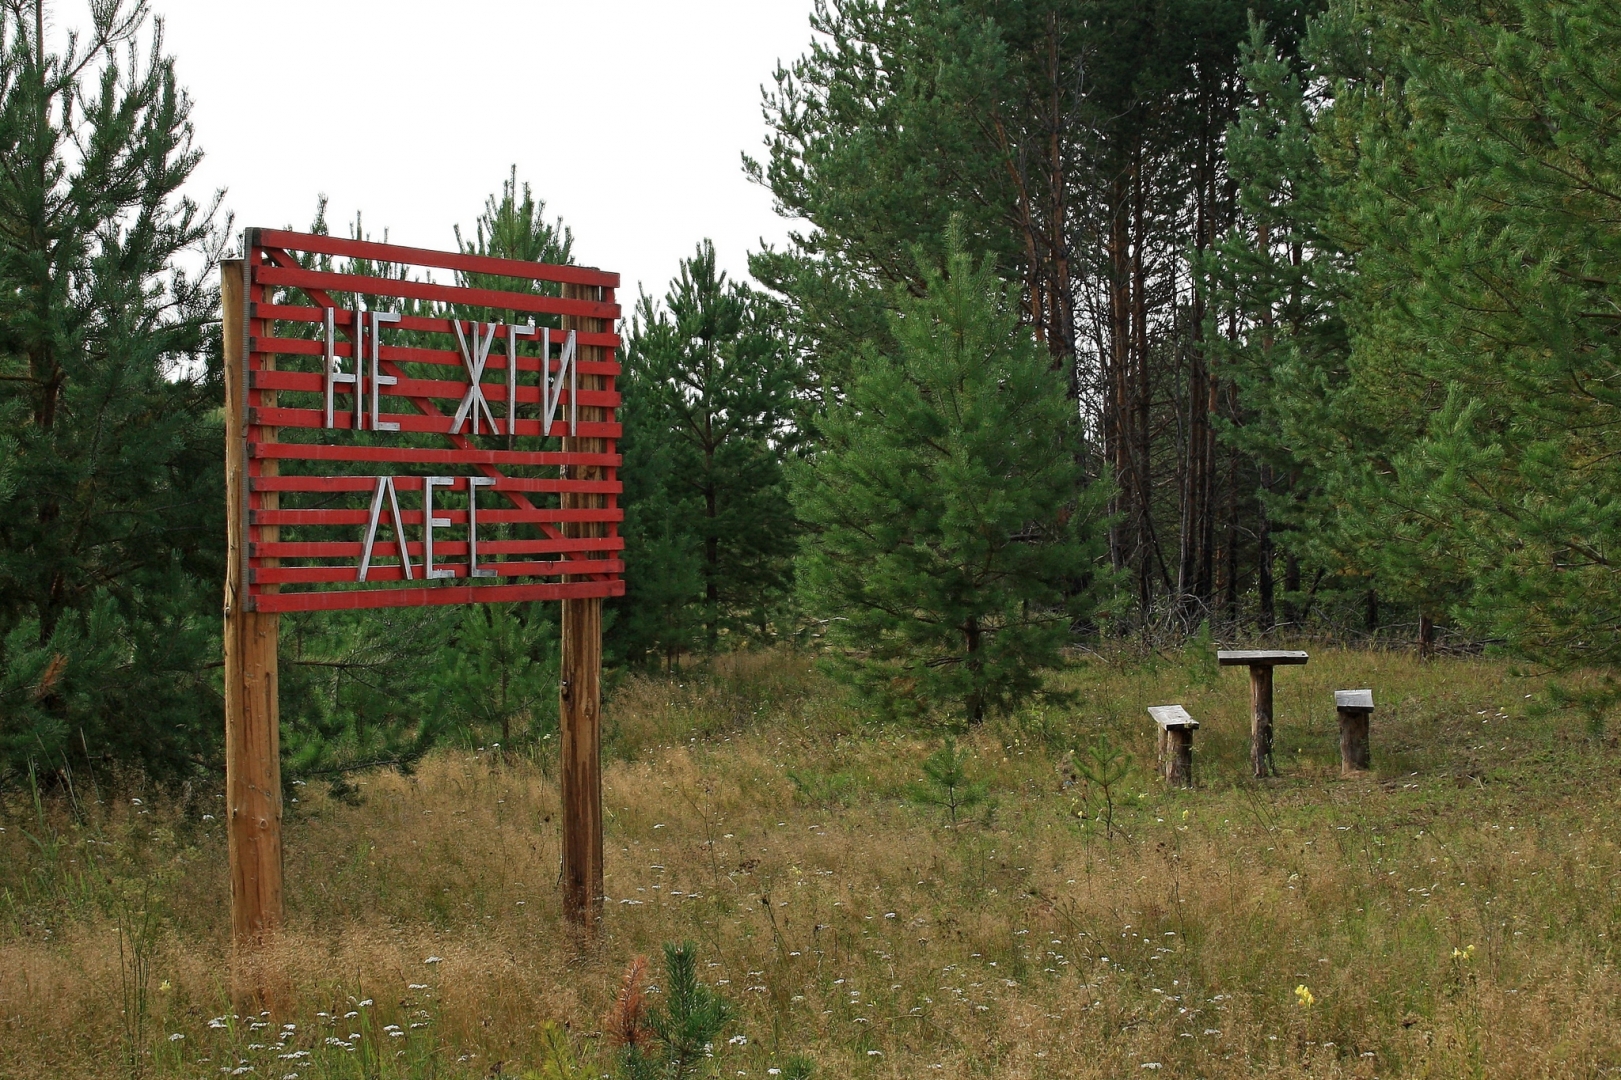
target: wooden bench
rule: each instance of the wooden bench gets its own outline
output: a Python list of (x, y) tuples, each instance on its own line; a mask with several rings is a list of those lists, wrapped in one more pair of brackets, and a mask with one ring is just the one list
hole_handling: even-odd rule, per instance
[(1335, 692), (1335, 704), (1339, 722), (1342, 763), (1342, 775), (1368, 771), (1370, 767), (1370, 720), (1374, 705), (1371, 689), (1341, 690)]
[(1158, 748), (1159, 764), (1163, 777), (1168, 784), (1184, 787), (1192, 787), (1192, 746), (1193, 732), (1199, 726), (1182, 705), (1151, 706), (1147, 710), (1158, 726)]
[(1250, 674), (1252, 705), (1252, 773), (1259, 780), (1276, 773), (1273, 750), (1273, 667), (1283, 665), (1305, 665), (1309, 659), (1308, 652), (1296, 650), (1219, 650), (1218, 663), (1222, 666), (1248, 666)]

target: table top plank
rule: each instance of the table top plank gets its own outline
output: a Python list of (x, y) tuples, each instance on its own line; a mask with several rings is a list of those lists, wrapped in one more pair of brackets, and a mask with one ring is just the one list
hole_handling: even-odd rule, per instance
[(1182, 705), (1149, 706), (1148, 711), (1157, 724), (1165, 728), (1198, 728), (1199, 722), (1194, 720)]
[(1372, 711), (1374, 709), (1373, 694), (1371, 689), (1362, 689), (1358, 690), (1335, 690), (1335, 708)]
[(1308, 663), (1309, 655), (1306, 651), (1296, 650), (1219, 650), (1217, 654), (1218, 663), (1223, 666), (1252, 666), (1302, 665)]

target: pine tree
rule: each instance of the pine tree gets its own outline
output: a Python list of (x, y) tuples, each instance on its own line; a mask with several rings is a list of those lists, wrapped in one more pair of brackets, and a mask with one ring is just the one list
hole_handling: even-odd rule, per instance
[(192, 143), (189, 104), (144, 4), (92, 3), (88, 30), (67, 33), (58, 52), (46, 43), (50, 20), (44, 4), (0, 6), (0, 310), (0, 668), (0, 780), (34, 760), (59, 767), (67, 756), (110, 755), (171, 774), (207, 757), (218, 738), (218, 699), (208, 677), (208, 661), (218, 650), (218, 602), (223, 553), (219, 356), (214, 342), (219, 296), (208, 275), (193, 278), (186, 266), (211, 266), (222, 252), (212, 206), (199, 206), (179, 192), (201, 156)]
[(1328, 149), (1345, 189), (1341, 227), (1357, 251), (1360, 314), (1353, 372), (1407, 402), (1415, 433), (1389, 460), (1387, 491), (1404, 520), (1421, 522), (1438, 552), (1461, 569), (1469, 591), (1452, 602), (1452, 615), (1475, 633), (1553, 667), (1621, 665), (1621, 592), (1615, 585), (1613, 549), (1620, 527), (1621, 363), (1614, 336), (1616, 297), (1621, 296), (1620, 155), (1616, 148), (1621, 88), (1621, 13), (1600, 0), (1490, 5), (1463, 0), (1431, 5), (1411, 0), (1383, 0), (1337, 34), (1343, 52), (1375, 41), (1401, 77), (1352, 83), (1335, 106)]
[(768, 638), (787, 588), (795, 526), (781, 465), (791, 445), (796, 373), (772, 303), (718, 269), (713, 245), (706, 240), (680, 267), (662, 305), (642, 296), (626, 348), (624, 449), (628, 539), (639, 555), (628, 564), (626, 601), (618, 607), (623, 647), (636, 654), (659, 653), (672, 660), (701, 627), (705, 649), (717, 649), (722, 633)]
[(883, 348), (893, 287), (921, 290), (912, 249), (920, 246), (938, 258), (947, 220), (955, 214), (975, 250), (993, 254), (1002, 277), (1019, 285), (1020, 307), (1086, 417), (1093, 477), (1112, 471), (1118, 510), (1110, 539), (1112, 565), (1132, 570), (1140, 619), (1165, 618), (1191, 630), (1217, 591), (1235, 597), (1251, 576), (1255, 465), (1214, 440), (1213, 425), (1231, 411), (1231, 390), (1213, 366), (1211, 333), (1200, 296), (1187, 290), (1190, 256), (1205, 249), (1231, 223), (1236, 207), (1220, 158), (1224, 130), (1242, 100), (1236, 69), (1249, 9), (1268, 19), (1274, 40), (1288, 51), (1317, 0), (1028, 0), (1024, 2), (843, 0), (817, 7), (811, 19), (818, 36), (801, 59), (779, 69), (765, 106), (772, 130), (766, 155), (747, 166), (788, 216), (808, 222), (782, 247), (751, 258), (754, 276), (783, 297), (821, 399), (837, 397), (867, 342)]
[(434, 681), (453, 720), (478, 742), (497, 741), (508, 755), (557, 730), (558, 702), (559, 626), (549, 604), (478, 604), (467, 607), (434, 672)]
[[(1291, 84), (1259, 57), (1247, 69), (1252, 88), (1293, 110), (1294, 122), (1234, 129), (1228, 155), (1238, 181), (1273, 194), (1303, 182), (1308, 198), (1270, 203), (1302, 248), (1293, 284), (1334, 309), (1315, 325), (1343, 324), (1341, 341), (1300, 335), (1279, 319), (1270, 355), (1249, 368), (1245, 396), (1260, 421), (1249, 433), (1307, 470), (1314, 488), (1299, 533), (1328, 570), (1372, 578), (1382, 594), (1410, 601), (1428, 620), (1445, 612), (1469, 633), (1555, 667), (1621, 663), (1610, 549), (1621, 523), (1615, 441), (1619, 361), (1609, 333), (1621, 272), (1614, 194), (1621, 163), (1613, 151), (1620, 71), (1621, 20), (1610, 5), (1582, 0), (1489, 6), (1470, 1), (1381, 0), (1365, 5), (1336, 5), (1312, 26), (1303, 78)], [(1228, 284), (1270, 281), (1279, 307), (1290, 270), (1237, 258), (1242, 237), (1223, 253)], [(1327, 92), (1314, 108), (1299, 107), (1302, 83)], [(1292, 166), (1267, 169), (1288, 145)], [(1249, 342), (1264, 334), (1250, 307)]]
[(991, 267), (964, 254), (960, 231), (948, 239), (944, 267), (918, 262), (923, 296), (897, 295), (892, 353), (869, 352), (859, 361), (847, 396), (817, 419), (822, 442), (791, 472), (796, 505), (810, 532), (799, 568), (802, 599), (811, 613), (825, 619), (839, 669), (886, 703), (957, 712), (971, 722), (1014, 707), (1040, 689), (1042, 669), (1057, 666), (1072, 620), (1089, 612), (1092, 596), (1066, 594), (1067, 585), (1097, 570), (1106, 484), (1083, 485), (1076, 457), (1078, 422), (1061, 372), (1054, 372)]

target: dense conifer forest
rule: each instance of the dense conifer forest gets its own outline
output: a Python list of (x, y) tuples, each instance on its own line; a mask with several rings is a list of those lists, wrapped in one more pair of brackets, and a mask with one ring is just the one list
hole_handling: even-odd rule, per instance
[[(782, 646), (819, 654), (877, 714), (970, 724), (1036, 699), (1064, 656), (1107, 643), (1314, 637), (1503, 653), (1552, 672), (1615, 667), (1615, 635), (1617, 230), (1614, 143), (1620, 16), (1606, 3), (1371, 2), (832, 0), (816, 5), (801, 57), (763, 76), (768, 139), (741, 166), (796, 224), (790, 243), (750, 253), (751, 282), (729, 278), (701, 236), (664, 291), (640, 296), (622, 328), (629, 594), (610, 606), (607, 647), (615, 671), (681, 671), (731, 651)], [(139, 6), (101, 3), (69, 39), (48, 45), (42, 6), (14, 3), (0, 22), (0, 780), (9, 785), (83, 761), (126, 763), (176, 780), (220, 768), (219, 587), (223, 556), (218, 287), (210, 267), (237, 243), (228, 209), (184, 194), (205, 142), (190, 123), (183, 58), (167, 55)], [(540, 745), (555, 725), (556, 614), (533, 606), (296, 616), (285, 629), (284, 748), (290, 777), (341, 779), (363, 765), (409, 766), (435, 744)], [(486, 197), (473, 191), (447, 247), (566, 263), (583, 243), (515, 170)], [(373, 222), (328, 223), (319, 207), (312, 228), (366, 236)]]

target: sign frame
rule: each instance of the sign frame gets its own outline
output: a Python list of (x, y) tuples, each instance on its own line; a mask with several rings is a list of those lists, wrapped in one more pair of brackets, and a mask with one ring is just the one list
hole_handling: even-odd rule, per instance
[[(246, 545), (240, 593), (249, 611), (297, 611), (618, 596), (624, 593), (617, 420), (618, 274), (588, 268), (534, 263), (280, 230), (248, 229), (243, 236), (246, 259), (241, 447), (247, 477), (239, 512)], [(391, 544), (396, 564), (359, 574), (365, 541), (355, 508), (287, 508), (282, 499), (323, 502), (344, 492), (380, 496), (383, 477), (391, 475), (394, 504), (404, 490), (423, 492), (422, 475), (381, 473), (388, 466), (413, 466), (433, 479), (458, 471), (502, 500), (502, 509), (483, 511), (484, 521), (538, 532), (533, 543), (505, 540), (486, 545), (487, 553), (543, 555), (549, 558), (491, 561), (497, 580), (480, 584), (475, 560), (451, 565), (452, 580), (370, 587), (427, 556), (436, 530), (421, 509), (407, 508), (401, 516), (419, 537)], [(424, 305), (458, 305), (515, 314), (528, 322), (450, 319)], [(558, 296), (482, 287), (500, 278), (558, 285)], [(382, 342), (386, 328), (417, 339), (437, 334), (456, 347), (441, 349)], [(380, 275), (336, 272), (319, 265), (344, 258), (397, 271)], [(445, 284), (408, 277), (409, 270), (451, 270), (465, 283)], [(452, 367), (452, 378), (424, 378), (424, 364)], [(562, 448), (519, 449), (517, 444), (559, 437)], [(523, 356), (527, 337), (540, 339), (548, 357)], [(282, 528), (323, 534), (312, 542), (282, 538)], [(475, 501), (445, 524), (460, 526), (477, 513)], [(444, 446), (387, 445), (423, 442), (437, 430)], [(555, 468), (556, 479), (510, 474)], [(525, 419), (526, 407), (548, 406), (545, 418)], [(452, 415), (438, 403), (459, 397), (463, 406)], [(350, 410), (334, 409), (334, 397), (352, 396)], [(305, 407), (283, 405), (286, 393), (302, 396)], [(477, 533), (448, 545), (460, 555)], [(394, 532), (400, 517), (382, 514), (386, 532)], [(535, 325), (549, 316), (559, 318), (559, 328)], [(345, 525), (355, 530), (349, 541), (334, 534)], [(380, 311), (378, 299), (407, 310)], [(486, 371), (506, 381), (492, 388)], [(365, 524), (378, 526), (377, 505)], [(536, 505), (556, 494), (558, 506)], [(324, 392), (325, 408), (309, 399)], [(343, 587), (343, 570), (357, 572)], [(375, 465), (375, 475), (352, 471)]]

